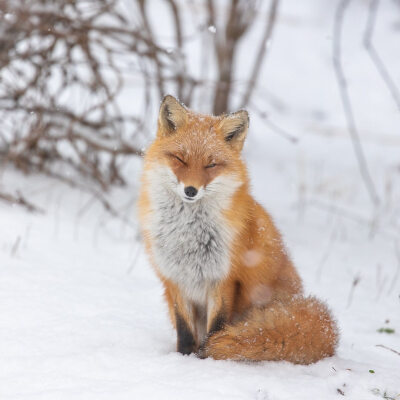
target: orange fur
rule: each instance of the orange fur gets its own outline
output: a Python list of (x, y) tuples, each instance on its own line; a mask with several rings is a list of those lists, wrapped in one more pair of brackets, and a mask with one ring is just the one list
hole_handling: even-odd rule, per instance
[(265, 360), (274, 361), (285, 360), (297, 364), (309, 364), (334, 354), (338, 336), (337, 329), (326, 306), (316, 299), (311, 297), (307, 298), (300, 297), (284, 302), (277, 301), (262, 309), (253, 308), (244, 319), (226, 327), (210, 336), (203, 345), (202, 356), (216, 359), (245, 360)]
[[(178, 331), (178, 350), (185, 354), (199, 349), (199, 355), (221, 359), (248, 360), (286, 360), (295, 363), (309, 364), (334, 353), (338, 338), (336, 326), (326, 306), (314, 298), (304, 298), (301, 281), (284, 247), (280, 234), (269, 215), (250, 195), (247, 171), (240, 154), (247, 131), (247, 113), (243, 111), (227, 116), (200, 115), (186, 109), (170, 96), (166, 97), (160, 109), (157, 137), (146, 153), (139, 204), (139, 215), (147, 253), (156, 272), (163, 284), (172, 322)], [(169, 169), (180, 183), (197, 188), (206, 187), (218, 177), (234, 176), (241, 184), (232, 195), (226, 207), (221, 211), (225, 229), (232, 235), (229, 250), (229, 273), (225, 278), (208, 285), (206, 304), (199, 304), (189, 298), (185, 289), (163, 275), (154, 259), (154, 237), (151, 231), (151, 219), (155, 211), (149, 191), (150, 181), (148, 173), (160, 166)], [(187, 345), (179, 344), (185, 335)]]

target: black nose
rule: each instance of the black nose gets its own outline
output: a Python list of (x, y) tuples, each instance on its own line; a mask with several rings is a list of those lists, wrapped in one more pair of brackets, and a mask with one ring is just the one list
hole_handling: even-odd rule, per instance
[(189, 197), (195, 197), (197, 193), (197, 189), (194, 187), (193, 186), (189, 186), (184, 189), (185, 194)]

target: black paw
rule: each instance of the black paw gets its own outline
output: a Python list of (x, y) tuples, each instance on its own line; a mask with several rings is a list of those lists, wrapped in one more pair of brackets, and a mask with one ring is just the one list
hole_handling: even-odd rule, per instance
[(194, 352), (195, 352), (195, 343), (183, 343), (178, 341), (178, 352), (184, 355), (188, 355)]
[(194, 337), (185, 320), (177, 313), (176, 315), (177, 327), (177, 350), (182, 354), (187, 355), (192, 353), (196, 350), (196, 345)]

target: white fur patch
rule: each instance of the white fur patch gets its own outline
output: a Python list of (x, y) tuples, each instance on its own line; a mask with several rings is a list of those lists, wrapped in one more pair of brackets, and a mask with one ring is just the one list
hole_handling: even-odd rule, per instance
[(177, 284), (190, 300), (198, 304), (206, 305), (208, 288), (225, 278), (229, 274), (230, 262), (230, 247), (233, 237), (233, 233), (222, 217), (222, 211), (228, 207), (234, 193), (241, 184), (234, 176), (220, 176), (204, 188), (200, 198), (194, 202), (184, 202), (180, 193), (181, 187), (174, 173), (167, 167), (160, 165), (147, 172), (147, 179), (149, 183), (149, 196), (152, 210), (149, 229), (152, 237), (152, 246), (156, 263), (160, 271), (164, 276)]

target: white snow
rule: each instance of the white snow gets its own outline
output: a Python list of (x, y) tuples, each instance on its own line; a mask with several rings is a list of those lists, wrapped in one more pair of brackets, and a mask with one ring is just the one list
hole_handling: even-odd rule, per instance
[[(0, 188), (12, 192), (17, 189), (46, 211), (44, 215), (30, 213), (0, 202), (0, 399), (98, 400), (103, 399), (216, 399), (297, 400), (346, 398), (360, 400), (387, 398), (400, 399), (400, 355), (388, 349), (400, 351), (400, 114), (362, 47), (360, 37), (366, 18), (361, 2), (353, 2), (346, 24), (345, 65), (357, 120), (370, 170), (382, 202), (377, 209), (373, 207), (362, 182), (345, 123), (330, 59), (333, 2), (316, 0), (305, 2), (282, 1), (280, 20), (254, 101), (276, 122), (300, 139), (295, 145), (270, 130), (253, 113), (244, 156), (248, 162), (254, 196), (269, 210), (283, 234), (289, 251), (305, 283), (306, 291), (327, 301), (340, 325), (341, 339), (337, 355), (309, 366), (297, 366), (284, 362), (267, 362), (252, 364), (198, 359), (194, 356), (183, 356), (175, 352), (175, 334), (169, 322), (160, 284), (149, 265), (139, 240), (135, 220), (135, 203), (140, 161), (132, 160), (130, 167), (130, 186), (116, 190), (110, 195), (116, 208), (133, 221), (133, 227), (112, 217), (87, 194), (39, 176), (25, 177), (9, 168), (1, 172)], [(399, 32), (394, 30), (400, 19), (399, 8), (394, 2), (381, 7), (375, 41), (400, 88)], [(378, 333), (379, 328), (394, 328), (394, 333)], [(156, 109), (148, 124), (155, 127)]]

